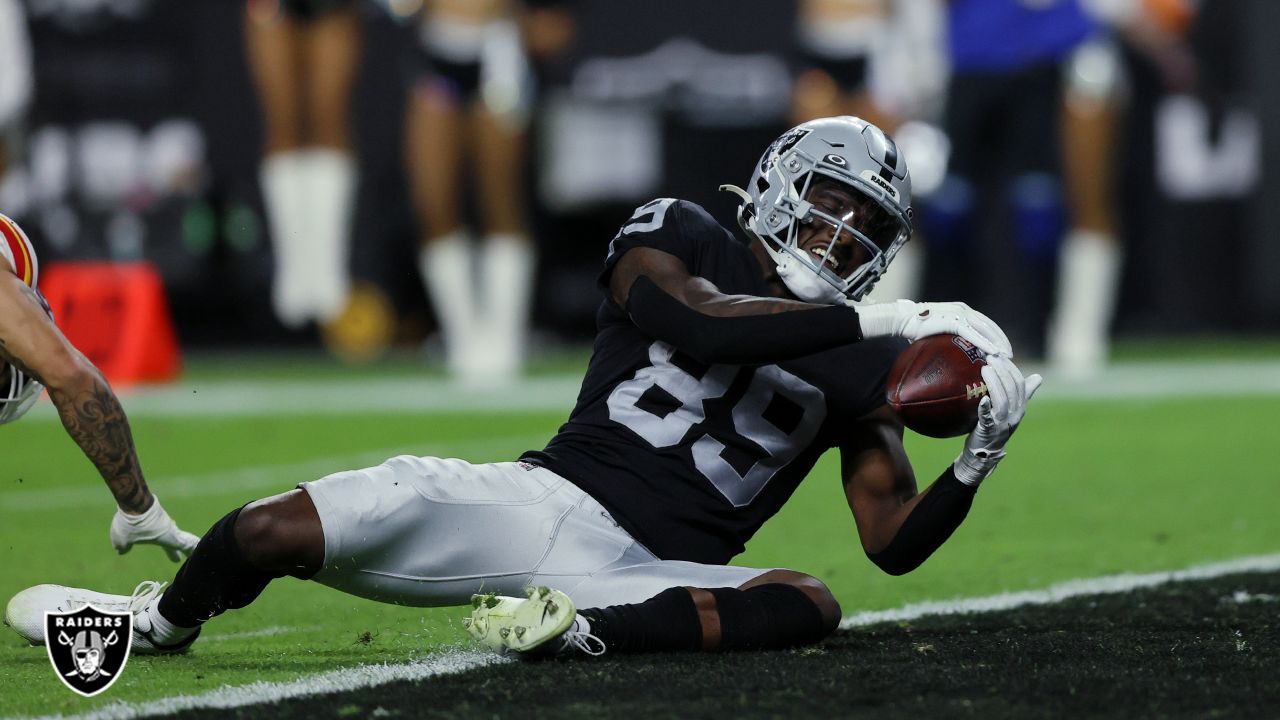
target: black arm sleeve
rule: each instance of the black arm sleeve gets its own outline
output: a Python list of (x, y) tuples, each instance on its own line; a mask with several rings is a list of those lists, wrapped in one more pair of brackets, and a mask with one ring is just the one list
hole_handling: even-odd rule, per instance
[(906, 519), (889, 545), (882, 552), (867, 555), (882, 571), (895, 576), (902, 575), (918, 567), (939, 547), (946, 541), (965, 518), (971, 506), (976, 488), (961, 483), (955, 476), (952, 466), (948, 466), (945, 472), (939, 477)]
[(638, 327), (655, 338), (667, 342), (703, 362), (737, 364), (772, 364), (812, 354), (861, 340), (862, 336), (858, 315), (852, 308), (841, 306), (769, 314), (722, 317), (703, 314), (687, 306), (664, 291), (648, 277), (641, 275), (632, 283), (625, 309)]

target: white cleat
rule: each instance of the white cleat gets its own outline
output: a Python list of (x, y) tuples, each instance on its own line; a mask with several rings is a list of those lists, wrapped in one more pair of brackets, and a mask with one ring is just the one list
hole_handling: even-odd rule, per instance
[(525, 589), (526, 597), (521, 598), (484, 594), (472, 595), (472, 614), (464, 620), (464, 625), (472, 637), (482, 644), (500, 654), (517, 653), (523, 656), (548, 654), (553, 655), (578, 650), (591, 655), (602, 655), (606, 650), (598, 638), (575, 630), (576, 608), (572, 600), (563, 592), (545, 587), (530, 587)]
[(32, 645), (45, 645), (45, 612), (72, 612), (88, 605), (110, 612), (130, 612), (133, 616), (133, 635), (131, 652), (139, 654), (166, 654), (184, 652), (199, 636), (199, 628), (179, 642), (167, 645), (156, 642), (151, 635), (151, 621), (146, 609), (158, 600), (164, 587), (163, 583), (152, 581), (142, 581), (130, 596), (116, 595), (51, 584), (38, 585), (21, 591), (10, 600), (6, 608), (4, 622)]

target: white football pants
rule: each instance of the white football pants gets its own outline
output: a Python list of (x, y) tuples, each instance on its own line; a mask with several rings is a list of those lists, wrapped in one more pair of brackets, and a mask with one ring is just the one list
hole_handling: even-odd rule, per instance
[(476, 465), (457, 459), (397, 456), (376, 467), (338, 473), (299, 485), (309, 494), (319, 513), (325, 538), (325, 561), (313, 580), (356, 596), (411, 606), (440, 606), (466, 604), (474, 592), (516, 595), (527, 585), (545, 585), (561, 589), (581, 608), (641, 602), (672, 586), (737, 587), (769, 570), (658, 559), (617, 524), (597, 501), (552, 471), (517, 461)]

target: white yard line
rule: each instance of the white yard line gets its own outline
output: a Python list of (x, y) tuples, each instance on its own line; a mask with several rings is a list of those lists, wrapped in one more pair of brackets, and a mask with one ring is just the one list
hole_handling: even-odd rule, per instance
[(1051, 370), (1036, 367), (1027, 370), (1044, 373), (1046, 381), (1038, 396), (1085, 400), (1129, 400), (1223, 396), (1227, 395), (1270, 396), (1280, 395), (1280, 362), (1264, 360), (1215, 360), (1211, 361), (1170, 361), (1115, 364), (1092, 379), (1074, 380), (1055, 376)]
[(169, 714), (191, 709), (234, 708), (308, 696), (329, 694), (366, 688), (403, 680), (420, 680), (436, 676), (458, 673), (481, 667), (510, 661), (490, 653), (471, 650), (452, 650), (436, 654), (424, 659), (405, 664), (367, 665), (333, 671), (286, 682), (258, 682), (241, 686), (226, 686), (198, 695), (178, 695), (151, 701), (135, 703), (117, 702), (84, 714), (69, 716), (41, 716), (40, 720), (69, 717), (78, 720), (119, 720)]
[[(413, 444), (312, 459), (299, 462), (256, 466), (175, 476), (148, 477), (149, 484), (163, 499), (223, 496), (249, 490), (287, 490), (298, 482), (317, 479), (330, 473), (380, 464), (385, 459), (402, 454), (470, 457), (493, 449), (495, 438), (472, 438), (441, 444)], [(100, 482), (87, 481), (73, 486), (43, 489), (20, 487), (0, 491), (0, 513), (101, 506), (109, 501), (109, 496)], [(541, 445), (550, 437), (549, 432), (516, 436), (503, 436), (501, 443), (526, 446), (522, 450)]]
[(1193, 567), (1185, 570), (1137, 574), (1122, 574), (1066, 581), (1041, 590), (1004, 593), (985, 597), (923, 602), (889, 610), (860, 612), (845, 617), (840, 624), (841, 630), (888, 622), (910, 621), (924, 617), (959, 614), (996, 612), (1028, 606), (1053, 604), (1081, 596), (1123, 593), (1142, 588), (1148, 588), (1174, 582), (1212, 578), (1236, 573), (1259, 572), (1272, 572), (1280, 570), (1280, 554), (1247, 557)]
[[(330, 416), (366, 412), (386, 414), (412, 414), (467, 411), (523, 411), (556, 410), (566, 413), (573, 407), (581, 382), (581, 375), (541, 378), (493, 388), (472, 388), (443, 380), (414, 378), (361, 378), (353, 373), (352, 379), (333, 379), (304, 381), (272, 380), (180, 382), (172, 385), (138, 387), (123, 393), (122, 403), (130, 417), (239, 417), (295, 414)], [(57, 415), (46, 398), (32, 414), (52, 419)]]
[(221, 642), (231, 640), (237, 640), (250, 638), (267, 637), (315, 629), (314, 627), (271, 626), (260, 629), (240, 632), (208, 635), (202, 635), (201, 642)]
[[(242, 707), (293, 698), (334, 693), (371, 687), (402, 680), (421, 680), (440, 675), (457, 673), (506, 661), (489, 653), (465, 650), (451, 650), (408, 664), (361, 666), (343, 669), (286, 682), (259, 682), (241, 686), (226, 686), (200, 695), (182, 695), (134, 703), (118, 702), (88, 713), (70, 716), (45, 716), (35, 720), (124, 720), (168, 714), (189, 709)], [(878, 623), (918, 619), (927, 616), (1001, 611), (1031, 605), (1046, 605), (1085, 595), (1114, 594), (1176, 582), (1211, 578), (1245, 572), (1272, 572), (1280, 570), (1280, 554), (1250, 557), (1196, 566), (1184, 570), (1142, 574), (1124, 574), (1072, 580), (1042, 590), (1000, 594), (994, 596), (912, 604), (895, 610), (864, 612), (847, 616), (841, 623), (841, 629), (862, 627)]]

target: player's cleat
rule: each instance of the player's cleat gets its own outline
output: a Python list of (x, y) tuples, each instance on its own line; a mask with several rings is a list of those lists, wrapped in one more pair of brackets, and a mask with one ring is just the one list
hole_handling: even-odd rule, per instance
[(31, 644), (45, 644), (45, 612), (72, 612), (89, 604), (101, 610), (115, 612), (130, 612), (133, 616), (133, 633), (131, 653), (144, 654), (171, 654), (185, 651), (199, 635), (199, 627), (177, 643), (163, 644), (154, 639), (152, 624), (147, 608), (157, 602), (165, 583), (142, 581), (130, 596), (108, 594), (82, 589), (50, 584), (34, 586), (20, 592), (11, 599), (6, 607), (5, 622)]
[(600, 655), (606, 652), (602, 642), (588, 633), (579, 631), (575, 622), (577, 617), (574, 602), (563, 592), (545, 587), (530, 587), (525, 589), (526, 598), (501, 596), (491, 593), (472, 596), (472, 614), (464, 620), (464, 625), (472, 637), (487, 647), (501, 654), (513, 652), (525, 657), (540, 655), (554, 655), (577, 651), (592, 655)]

